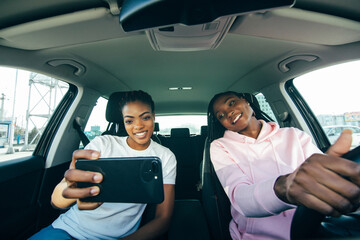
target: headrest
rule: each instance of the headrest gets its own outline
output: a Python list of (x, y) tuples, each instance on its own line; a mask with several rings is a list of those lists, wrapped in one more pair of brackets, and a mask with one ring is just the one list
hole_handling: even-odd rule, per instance
[(160, 131), (159, 127), (159, 123), (157, 122), (153, 123), (155, 124), (154, 127), (154, 132), (159, 132)]
[(182, 138), (190, 138), (190, 132), (189, 128), (172, 128), (171, 131), (171, 137)]
[(208, 126), (206, 125), (203, 126), (201, 126), (201, 128), (200, 132), (201, 136), (205, 136), (206, 138), (208, 130)]
[(245, 97), (247, 99), (259, 109), (261, 109), (260, 106), (260, 105), (257, 99), (253, 94), (247, 93), (242, 93)]
[(122, 97), (126, 92), (114, 92), (109, 97), (106, 109), (106, 119), (108, 122), (119, 123), (123, 123), (122, 116), (120, 109), (119, 102), (121, 101)]

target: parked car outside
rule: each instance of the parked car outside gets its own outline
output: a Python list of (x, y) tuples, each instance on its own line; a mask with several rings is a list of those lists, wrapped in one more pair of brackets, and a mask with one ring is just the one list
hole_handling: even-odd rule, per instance
[(348, 129), (352, 130), (353, 134), (352, 135), (352, 143), (351, 148), (354, 148), (360, 145), (360, 127), (348, 125), (337, 125), (333, 126), (323, 126), (323, 128), (331, 144), (332, 144), (337, 140), (341, 133), (344, 129)]

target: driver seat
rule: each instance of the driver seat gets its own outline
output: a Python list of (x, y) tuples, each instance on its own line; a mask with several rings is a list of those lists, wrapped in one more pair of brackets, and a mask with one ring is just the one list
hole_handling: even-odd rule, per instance
[(210, 155), (210, 141), (208, 136), (205, 141), (203, 159), (201, 167), (202, 200), (204, 211), (208, 222), (209, 228), (213, 240), (231, 240), (229, 229), (229, 224), (232, 218), (230, 210), (230, 202), (217, 176), (213, 166), (211, 162)]

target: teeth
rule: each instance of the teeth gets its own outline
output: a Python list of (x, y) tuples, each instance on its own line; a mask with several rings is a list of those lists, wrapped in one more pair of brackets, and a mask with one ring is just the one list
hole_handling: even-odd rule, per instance
[(139, 133), (135, 133), (135, 135), (141, 136), (145, 135), (146, 132), (143, 132)]
[(243, 115), (241, 114), (240, 114), (234, 119), (233, 124), (237, 122), (237, 120)]

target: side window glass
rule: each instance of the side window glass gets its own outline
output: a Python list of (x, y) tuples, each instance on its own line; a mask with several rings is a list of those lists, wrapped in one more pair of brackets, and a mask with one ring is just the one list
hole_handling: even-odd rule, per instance
[(276, 122), (277, 122), (277, 120), (272, 109), (271, 108), (265, 97), (262, 93), (259, 93), (255, 95), (259, 103), (260, 107), (260, 109), (264, 112)]
[(360, 85), (358, 77), (360, 74), (360, 61), (354, 61), (329, 67), (312, 72), (296, 78), (294, 80), (294, 84), (316, 116), (331, 144), (335, 142), (341, 133), (343, 129), (351, 129), (353, 133), (352, 149), (360, 144), (360, 107), (358, 97), (358, 93)]
[[(106, 129), (108, 123), (106, 120), (106, 115), (105, 117), (106, 112), (106, 108), (108, 100), (102, 97), (100, 97), (97, 101), (96, 105), (93, 109), (84, 130), (85, 135), (87, 136), (90, 141), (96, 137), (96, 136), (100, 136)], [(80, 144), (80, 148), (84, 148), (81, 142)]]
[(70, 87), (68, 84), (57, 79), (36, 73), (7, 67), (0, 67), (0, 162), (19, 158), (31, 155), (35, 148), (49, 120), (57, 106)]
[(360, 128), (356, 128), (352, 127), (350, 128), (353, 132), (354, 133), (359, 134), (360, 132)]

